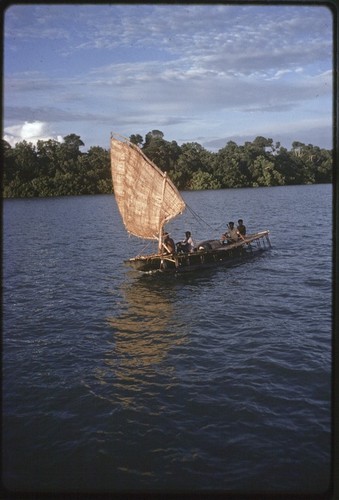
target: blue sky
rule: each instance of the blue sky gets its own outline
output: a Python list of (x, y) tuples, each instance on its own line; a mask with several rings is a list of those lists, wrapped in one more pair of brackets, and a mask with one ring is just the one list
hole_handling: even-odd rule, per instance
[(71, 133), (79, 135), (85, 144), (85, 150), (92, 146), (101, 146), (108, 149), (111, 130), (126, 136), (137, 134), (144, 136), (153, 129), (162, 130), (167, 141), (196, 142), (215, 152), (232, 139), (239, 145), (260, 135), (271, 138), (289, 149), (294, 140), (327, 148), (332, 148), (333, 55), (332, 12), (324, 5), (186, 4), (175, 5), (155, 4), (33, 5), (11, 5), (4, 13), (4, 91), (3, 136), (12, 145), (24, 139), (34, 143), (39, 139), (59, 139)]

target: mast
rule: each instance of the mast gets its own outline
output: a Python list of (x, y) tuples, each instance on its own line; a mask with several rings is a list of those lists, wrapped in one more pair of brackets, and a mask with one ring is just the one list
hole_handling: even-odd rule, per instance
[[(163, 246), (163, 229), (165, 222), (162, 224), (160, 224), (159, 231), (158, 249), (158, 253), (161, 254), (162, 254)], [(167, 178), (167, 174), (168, 173), (164, 172), (163, 180), (162, 193), (162, 203), (164, 199), (164, 197), (166, 186)]]

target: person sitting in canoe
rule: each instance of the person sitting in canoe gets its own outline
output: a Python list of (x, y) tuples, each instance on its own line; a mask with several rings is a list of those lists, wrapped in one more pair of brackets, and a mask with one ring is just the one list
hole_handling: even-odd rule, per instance
[(237, 242), (239, 237), (239, 233), (237, 229), (234, 226), (234, 222), (230, 221), (228, 224), (228, 231), (224, 234), (221, 237), (221, 242), (225, 244), (225, 240), (228, 243), (233, 243)]
[(186, 253), (193, 252), (194, 250), (195, 245), (191, 235), (191, 233), (190, 231), (186, 231), (184, 240), (176, 244), (177, 248), (177, 252), (182, 252)]
[(164, 253), (169, 254), (175, 253), (175, 244), (172, 238), (171, 239), (169, 233), (165, 232), (163, 236), (164, 237), (163, 242), (162, 244)]
[(237, 230), (239, 234), (239, 235), (244, 237), (246, 234), (246, 228), (244, 224), (243, 225), (243, 220), (241, 219), (239, 219), (238, 222)]

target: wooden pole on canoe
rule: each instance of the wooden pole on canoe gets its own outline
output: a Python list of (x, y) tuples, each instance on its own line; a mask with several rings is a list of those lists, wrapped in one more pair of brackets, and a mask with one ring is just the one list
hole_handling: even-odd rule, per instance
[[(164, 223), (162, 223), (161, 225), (160, 223), (159, 233), (159, 237), (158, 250), (159, 254), (162, 254), (163, 244), (163, 229)], [(164, 171), (163, 178), (162, 194), (161, 205), (162, 205), (164, 198), (165, 191), (167, 180), (167, 173), (165, 172)]]

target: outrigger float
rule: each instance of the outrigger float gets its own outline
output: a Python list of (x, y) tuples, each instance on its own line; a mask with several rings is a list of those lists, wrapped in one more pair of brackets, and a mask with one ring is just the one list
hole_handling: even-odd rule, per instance
[(240, 238), (238, 242), (225, 244), (218, 240), (206, 240), (198, 244), (192, 253), (165, 253), (163, 245), (165, 225), (171, 220), (181, 214), (186, 209), (186, 204), (179, 192), (165, 172), (161, 171), (153, 162), (146, 157), (139, 147), (132, 143), (127, 139), (116, 134), (111, 134), (111, 169), (115, 198), (127, 232), (141, 238), (158, 241), (158, 253), (137, 256), (124, 261), (129, 266), (136, 270), (146, 273), (163, 272), (170, 272), (174, 273), (192, 271), (223, 264), (229, 266), (260, 254), (271, 247), (268, 230), (263, 231)]

